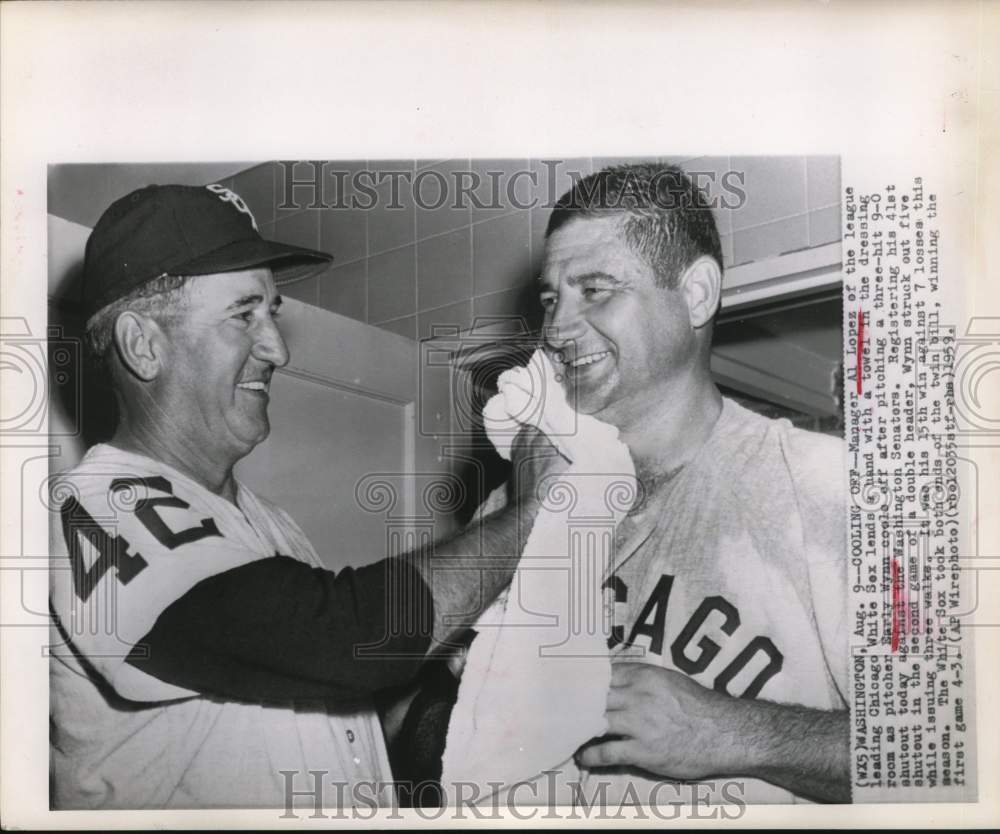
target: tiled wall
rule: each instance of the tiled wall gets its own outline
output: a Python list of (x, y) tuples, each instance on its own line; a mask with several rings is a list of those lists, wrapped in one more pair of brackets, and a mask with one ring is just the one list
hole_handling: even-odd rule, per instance
[[(571, 171), (583, 176), (626, 158), (580, 158), (546, 164), (536, 160), (398, 160), (330, 161), (323, 164), (323, 203), (348, 207), (353, 196), (372, 208), (308, 208), (315, 190), (311, 185), (286, 188), (289, 170), (296, 180), (312, 181), (314, 170), (310, 163), (263, 163), (223, 182), (247, 200), (265, 237), (332, 252), (336, 260), (327, 274), (282, 289), (282, 293), (414, 339), (430, 336), (434, 325), (467, 327), (479, 316), (538, 315), (530, 280), (538, 273), (550, 203), (571, 185)], [(701, 181), (718, 194), (723, 173), (742, 172), (746, 201), (738, 208), (716, 210), (726, 267), (840, 239), (840, 169), (838, 157), (664, 157), (691, 172), (704, 172)], [(478, 172), (482, 186), (475, 193), (482, 207), (469, 198), (456, 208), (452, 199), (441, 201), (441, 183), (470, 182), (469, 172)], [(407, 177), (384, 178), (375, 198), (351, 187), (353, 173), (364, 169), (383, 172), (404, 171)], [(500, 185), (495, 202), (490, 200), (493, 181)], [(420, 187), (415, 201), (410, 183)]]

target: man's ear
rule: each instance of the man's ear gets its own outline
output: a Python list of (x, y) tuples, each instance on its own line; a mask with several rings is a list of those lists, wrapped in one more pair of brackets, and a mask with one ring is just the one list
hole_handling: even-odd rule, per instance
[(126, 310), (117, 317), (114, 327), (114, 336), (116, 348), (123, 363), (130, 372), (143, 381), (152, 381), (159, 373), (161, 368), (162, 352), (162, 330), (152, 318)]
[(714, 258), (703, 256), (692, 263), (682, 275), (679, 288), (684, 296), (688, 307), (691, 324), (696, 330), (711, 322), (718, 308), (721, 294), (721, 270)]

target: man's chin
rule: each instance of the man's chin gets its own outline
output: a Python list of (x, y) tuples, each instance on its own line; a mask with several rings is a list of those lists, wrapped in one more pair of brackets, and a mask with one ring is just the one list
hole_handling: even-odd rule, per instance
[(600, 373), (596, 373), (593, 366), (589, 371), (585, 371), (577, 377), (572, 375), (562, 384), (568, 404), (578, 413), (596, 417), (614, 406), (617, 399), (617, 388), (616, 379), (607, 369)]
[(242, 457), (249, 455), (253, 450), (267, 439), (270, 433), (270, 427), (269, 422), (265, 419), (262, 423), (258, 422), (254, 425), (241, 427), (242, 431), (234, 432), (235, 438), (238, 442), (240, 452)]
[(252, 443), (252, 447), (254, 448), (268, 439), (271, 430), (270, 427), (269, 422), (265, 421)]
[(575, 402), (572, 392), (566, 397), (570, 405), (578, 414), (591, 416), (604, 422), (615, 424), (615, 404), (606, 397), (588, 396), (581, 394), (575, 397)]

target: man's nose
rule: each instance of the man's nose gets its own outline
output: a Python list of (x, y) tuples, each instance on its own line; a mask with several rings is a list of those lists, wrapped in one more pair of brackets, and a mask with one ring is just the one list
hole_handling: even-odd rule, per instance
[(284, 367), (288, 362), (290, 357), (287, 345), (274, 320), (269, 318), (259, 327), (253, 347), (252, 353), (256, 359), (268, 362), (277, 367)]
[(545, 317), (542, 335), (545, 345), (554, 350), (561, 350), (568, 346), (582, 334), (584, 323), (578, 305), (571, 299), (560, 299)]

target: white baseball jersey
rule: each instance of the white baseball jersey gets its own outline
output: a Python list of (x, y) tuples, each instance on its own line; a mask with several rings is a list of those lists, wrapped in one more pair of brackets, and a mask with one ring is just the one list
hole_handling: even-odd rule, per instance
[[(846, 473), (842, 441), (794, 428), (787, 421), (766, 419), (726, 399), (718, 422), (697, 456), (622, 525), (616, 570), (606, 583), (614, 602), (615, 654), (637, 660), (684, 672), (703, 685), (732, 695), (826, 710), (846, 710), (848, 643), (846, 624)], [(654, 789), (658, 781), (633, 772), (614, 775), (591, 773), (584, 786), (589, 799), (605, 784), (609, 803), (617, 804), (634, 795), (641, 801), (675, 802), (686, 794)], [(732, 801), (739, 791), (747, 802), (799, 802), (794, 794), (760, 780), (735, 778), (741, 788), (725, 788), (719, 779), (711, 801)]]
[[(52, 496), (60, 511), (53, 524), (50, 599), (58, 624), (50, 682), (52, 802), (54, 808), (125, 808), (286, 807), (286, 779), (280, 771), (295, 771), (290, 786), (300, 792), (314, 788), (309, 770), (322, 771), (328, 805), (387, 802), (386, 790), (363, 790), (355, 797), (350, 787), (364, 781), (388, 783), (391, 779), (381, 728), (374, 711), (363, 705), (340, 711), (315, 700), (283, 703), (250, 703), (204, 696), (159, 679), (125, 662), (165, 609), (203, 579), (278, 554), (322, 566), (303, 532), (287, 514), (239, 485), (236, 505), (214, 494), (167, 465), (105, 445), (91, 448), (80, 465), (55, 480)], [(346, 792), (337, 792), (329, 783), (346, 782)]]
[[(841, 440), (793, 428), (786, 420), (768, 420), (725, 398), (721, 417), (696, 457), (620, 524), (616, 538), (615, 568), (603, 585), (613, 607), (612, 658), (649, 663), (683, 672), (705, 686), (733, 695), (826, 710), (846, 710), (848, 647), (846, 620), (846, 464)], [(605, 768), (585, 774), (577, 789), (558, 788), (562, 800), (605, 805), (711, 802), (789, 803), (807, 800), (757, 778), (712, 779), (714, 786), (674, 783), (637, 769)], [(479, 512), (490, 513), (504, 504), (504, 489), (494, 491)]]

